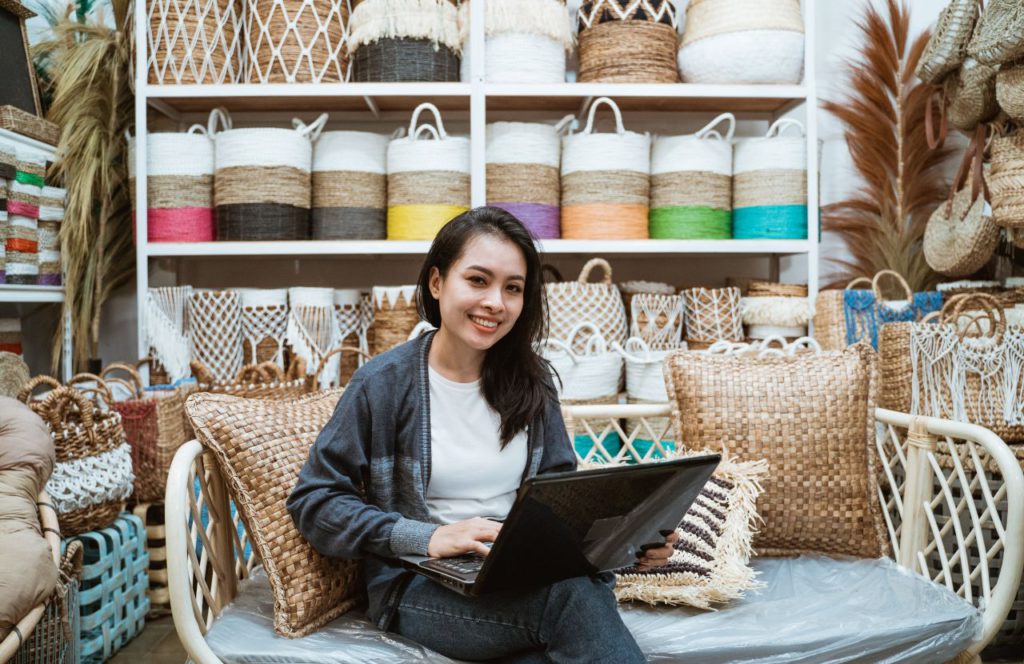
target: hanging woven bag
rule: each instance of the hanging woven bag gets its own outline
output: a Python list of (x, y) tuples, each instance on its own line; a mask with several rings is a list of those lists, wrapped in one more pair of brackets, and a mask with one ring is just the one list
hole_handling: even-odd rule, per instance
[[(563, 140), (561, 172), (562, 237), (566, 239), (648, 239), (648, 210), (650, 194), (650, 135), (626, 131), (617, 105), (608, 97), (600, 97), (591, 104), (585, 129), (581, 133), (568, 135)], [(615, 114), (616, 133), (594, 133), (595, 111), (602, 105), (608, 105)]]
[(992, 209), (992, 217), (995, 224), (1020, 234), (1024, 226), (1024, 129), (1018, 129), (1009, 135), (995, 137), (991, 142), (991, 166), (986, 178)]
[(419, 321), (419, 315), (417, 309), (417, 285), (412, 285), (388, 287), (375, 286), (372, 293), (374, 309), (373, 330), (374, 339), (372, 354), (378, 355), (406, 342)]
[(999, 108), (996, 96), (996, 75), (998, 70), (996, 66), (982, 64), (968, 57), (958, 71), (951, 74), (947, 77), (944, 87), (944, 93), (948, 103), (946, 111), (949, 124), (965, 132), (972, 132), (978, 124), (988, 121), (998, 114)]
[(677, 59), (683, 82), (718, 84), (798, 84), (803, 78), (804, 52), (804, 27), (799, 0), (778, 0), (769, 3), (762, 0), (692, 0), (687, 4), (685, 24)]
[(987, 0), (979, 18), (967, 50), (969, 55), (982, 63), (997, 66), (1024, 57), (1024, 9), (1019, 0)]
[(193, 291), (192, 286), (148, 288), (143, 319), (144, 335), (152, 362), (150, 369), (150, 385), (157, 385), (169, 383), (188, 377), (190, 373), (189, 363), (191, 359), (190, 327), (188, 323), (189, 304)]
[(486, 167), (486, 196), (488, 205), (502, 208), (514, 215), (539, 239), (556, 239), (560, 237), (560, 180), (561, 132), (574, 117), (567, 116), (554, 126), (542, 123), (500, 122), (487, 124)]
[[(218, 240), (305, 240), (310, 238), (312, 146), (327, 120), (327, 114), (321, 114), (310, 126), (297, 119), (292, 120), (293, 129), (263, 127), (257, 128), (232, 129), (231, 118), (224, 109), (219, 108), (210, 113), (209, 132), (215, 143), (214, 201), (216, 208), (216, 235)], [(225, 128), (217, 132), (218, 123)]]
[[(654, 138), (651, 168), (651, 208), (649, 218), (649, 230), (651, 239), (729, 239), (732, 235), (732, 197), (733, 155), (732, 140), (735, 128), (735, 116), (724, 112), (693, 135)], [(728, 121), (728, 129), (724, 136), (713, 128), (724, 121)]]
[(718, 289), (697, 287), (683, 290), (681, 294), (685, 297), (686, 337), (688, 347), (692, 350), (708, 349), (714, 342), (721, 340), (738, 342), (743, 340), (742, 318), (740, 311), (740, 289), (732, 287)]
[[(565, 83), (567, 55), (571, 54), (575, 43), (574, 26), (565, 0), (487, 0), (485, 22), (485, 81), (489, 83), (526, 84)], [(467, 0), (460, 7), (460, 26), (462, 41), (461, 81), (470, 82), (471, 60), (469, 37), (470, 8), (472, 4)]]
[(244, 15), (246, 53), (246, 83), (322, 83), (347, 81), (348, 67), (346, 46), (349, 5), (349, 0), (245, 0)]
[[(803, 125), (794, 119), (782, 118), (771, 125), (764, 137), (737, 140), (734, 151), (733, 172), (733, 192), (732, 237), (738, 239), (806, 239), (808, 226), (807, 187), (807, 148)], [(799, 131), (799, 136), (786, 136), (782, 134), (791, 127)]]
[(145, 4), (148, 15), (149, 46), (148, 79), (150, 84), (226, 84), (242, 82), (243, 75), (242, 3), (232, 0), (158, 0)]
[(1024, 58), (1013, 63), (1007, 63), (1001, 66), (996, 76), (996, 93), (997, 101), (1001, 109), (1019, 123), (1024, 123)]
[(60, 250), (59, 234), (64, 217), (64, 209), (66, 194), (66, 189), (44, 186), (40, 199), (40, 208), (38, 224), (39, 250), (39, 270), (38, 284), (43, 285), (60, 285), (62, 281), (62, 264)]
[(949, 74), (959, 68), (966, 58), (967, 48), (979, 14), (979, 0), (950, 0), (949, 4), (940, 12), (934, 29), (915, 69), (915, 74), (925, 83), (938, 84)]
[(358, 82), (454, 82), (460, 79), (460, 34), (458, 22), (458, 0), (354, 0), (349, 27), (348, 46), (351, 62), (351, 80)]
[[(601, 337), (608, 343), (624, 343), (627, 337), (626, 313), (621, 297), (612, 282), (612, 271), (608, 261), (595, 257), (585, 264), (576, 281), (549, 283), (545, 284), (546, 297), (548, 305), (548, 319), (549, 337), (567, 343), (573, 343), (573, 349), (580, 353), (585, 345), (582, 340), (572, 341), (572, 332), (580, 324), (585, 322), (594, 325)], [(604, 273), (603, 281), (596, 283), (588, 283), (594, 267), (600, 267)]]
[(316, 240), (377, 240), (386, 238), (387, 181), (386, 176), (388, 136), (360, 131), (329, 131), (321, 134), (314, 144), (312, 170), (312, 238)]
[[(411, 117), (408, 136), (394, 139), (389, 143), (387, 151), (388, 194), (387, 235), (389, 240), (432, 240), (440, 228), (457, 215), (468, 210), (471, 204), (470, 183), (470, 145), (468, 137), (450, 136), (446, 133), (439, 110), (433, 104), (423, 103), (416, 108)], [(419, 124), (420, 113), (426, 109), (434, 115), (435, 125)], [(421, 136), (426, 133), (432, 134), (434, 140), (426, 140)]]
[(241, 300), (238, 292), (227, 290), (221, 291), (206, 290), (193, 292), (188, 301), (188, 306), (190, 357), (209, 368), (214, 380), (225, 381), (234, 377), (243, 366), (243, 342)]
[(579, 82), (676, 83), (680, 81), (676, 61), (678, 42), (676, 11), (671, 0), (583, 0), (577, 15), (577, 25), (579, 40)]

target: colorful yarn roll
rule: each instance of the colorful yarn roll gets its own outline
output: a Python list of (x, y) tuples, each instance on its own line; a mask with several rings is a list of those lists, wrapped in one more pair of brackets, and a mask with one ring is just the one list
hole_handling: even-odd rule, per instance
[(733, 237), (737, 239), (805, 239), (807, 235), (807, 205), (780, 205), (778, 206), (755, 206), (738, 209), (733, 214)]
[(15, 181), (20, 182), (18, 183), (34, 186), (40, 188), (44, 187), (44, 177), (36, 174), (20, 171), (16, 171), (15, 177)]
[(669, 206), (650, 210), (649, 219), (649, 231), (652, 239), (729, 239), (732, 235), (733, 216), (730, 211), (706, 207), (684, 206)]
[[(734, 153), (733, 198), (733, 237), (740, 239), (807, 239), (807, 167), (806, 140), (803, 134), (803, 125), (795, 120), (784, 118), (773, 123), (764, 137), (744, 139), (737, 142)], [(782, 136), (782, 132), (791, 127), (798, 128), (800, 136)]]
[(468, 210), (468, 206), (426, 205), (399, 205), (389, 207), (387, 217), (388, 239), (395, 240), (419, 240), (432, 239), (443, 226), (454, 217)]
[(387, 155), (388, 137), (370, 132), (346, 131), (323, 132), (314, 145), (312, 171), (312, 237), (319, 240), (384, 239), (386, 235), (387, 180)]
[(38, 225), (40, 199), (43, 189), (41, 184), (45, 173), (46, 156), (41, 153), (18, 146), (16, 150), (16, 169), (14, 179), (9, 182), (7, 190), (7, 209), (8, 215), (5, 240), (5, 280), (6, 284), (33, 285), (38, 284), (39, 270), (39, 229)]

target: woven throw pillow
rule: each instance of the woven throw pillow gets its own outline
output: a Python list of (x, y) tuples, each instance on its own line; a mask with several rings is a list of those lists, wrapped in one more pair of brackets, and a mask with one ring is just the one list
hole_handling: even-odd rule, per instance
[(294, 638), (307, 635), (353, 607), (361, 587), (356, 562), (326, 557), (316, 551), (300, 534), (285, 506), (316, 437), (332, 415), (342, 390), (330, 390), (292, 400), (259, 400), (207, 393), (195, 394), (188, 399), (186, 409), (199, 441), (213, 453), (269, 578), (274, 600), (274, 628), (280, 635)]
[(644, 571), (634, 567), (617, 570), (616, 597), (621, 601), (635, 600), (653, 604), (684, 605), (705, 609), (742, 597), (744, 592), (761, 587), (749, 563), (754, 526), (757, 519), (756, 501), (762, 490), (761, 485), (769, 470), (766, 461), (737, 461), (724, 454), (721, 462), (676, 531), (679, 538), (668, 565)]
[(876, 401), (875, 353), (865, 344), (857, 344), (841, 351), (796, 354), (791, 356), (706, 354), (689, 351), (675, 352), (666, 358), (664, 371), (674, 427), (687, 449), (727, 450), (742, 461), (765, 459), (773, 471), (758, 502), (758, 512), (765, 524), (753, 541), (759, 555), (794, 555), (816, 553), (876, 557), (886, 554), (888, 547), (873, 469), (880, 468), (875, 448), (873, 413)]

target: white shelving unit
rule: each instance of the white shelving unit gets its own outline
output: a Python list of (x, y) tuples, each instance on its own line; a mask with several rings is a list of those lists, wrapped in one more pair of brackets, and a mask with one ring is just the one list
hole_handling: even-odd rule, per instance
[[(228, 108), (236, 118), (285, 119), (288, 113), (305, 115), (330, 111), (332, 121), (354, 129), (360, 121), (378, 120), (395, 112), (407, 112), (428, 100), (443, 110), (464, 113), (470, 121), (472, 206), (485, 205), (485, 131), (489, 113), (541, 112), (555, 116), (569, 112), (580, 113), (596, 96), (611, 96), (623, 110), (663, 113), (716, 113), (729, 110), (750, 119), (771, 121), (801, 106), (805, 110), (808, 174), (808, 236), (806, 240), (676, 240), (616, 241), (547, 240), (540, 243), (542, 251), (552, 255), (681, 256), (770, 256), (772, 276), (777, 275), (779, 257), (805, 255), (810, 296), (816, 296), (819, 272), (817, 88), (815, 78), (815, 2), (804, 0), (805, 45), (804, 82), (798, 85), (615, 84), (577, 83), (534, 85), (485, 84), (484, 57), (472, 57), (471, 83), (349, 83), (309, 84), (149, 85), (146, 12), (136, 12), (136, 126), (141, 137), (154, 113), (167, 117), (183, 129), (218, 105)], [(429, 242), (391, 241), (351, 241), (148, 243), (146, 225), (146, 141), (136, 140), (137, 267), (138, 351), (140, 357), (148, 351), (142, 334), (145, 296), (150, 283), (150, 262), (157, 259), (212, 260), (228, 257), (329, 257), (388, 256), (416, 260), (425, 255)], [(484, 54), (483, 2), (487, 0), (475, 0), (470, 31), (470, 49), (475, 54)]]

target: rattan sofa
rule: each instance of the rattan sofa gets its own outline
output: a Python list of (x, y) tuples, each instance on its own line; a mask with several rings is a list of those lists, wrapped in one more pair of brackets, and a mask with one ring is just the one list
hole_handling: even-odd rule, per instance
[[(978, 426), (878, 409), (875, 413), (879, 456), (879, 501), (883, 504), (894, 560), (866, 561), (890, 566), (897, 576), (939, 593), (972, 616), (972, 632), (948, 658), (960, 662), (979, 662), (978, 654), (998, 632), (1014, 603), (1024, 567), (1024, 475), (1014, 454), (995, 434)], [(194, 440), (180, 448), (171, 467), (166, 498), (168, 577), (175, 628), (192, 661), (202, 664), (270, 657), (277, 661), (383, 662), (388, 661), (451, 661), (397, 637), (378, 632), (357, 616), (342, 616), (343, 626), (313, 635), (310, 646), (271, 635), (268, 615), (260, 623), (255, 614), (269, 609), (249, 596), (267, 579), (262, 579), (244, 531), (230, 508), (228, 490), (211, 456)], [(573, 407), (564, 408), (570, 438), (590, 440), (586, 457), (663, 456), (671, 453), (667, 438), (668, 404)], [(678, 659), (644, 638), (647, 623), (662, 639), (691, 614), (701, 619), (729, 619), (731, 607), (698, 616), (695, 611), (644, 608), (646, 623), (631, 608), (623, 617), (652, 661), (716, 661), (712, 656), (692, 654), (693, 642), (682, 643)], [(906, 661), (914, 646), (914, 621), (920, 619), (921, 639), (915, 661), (929, 661), (925, 631), (935, 638), (950, 625), (927, 624), (939, 610), (932, 605), (916, 608), (900, 649), (887, 652), (885, 661)], [(603, 443), (610, 436), (617, 437), (616, 454), (606, 453)], [(759, 661), (758, 651), (745, 644), (744, 661)], [(829, 645), (817, 634), (816, 653), (829, 652)], [(233, 648), (242, 645), (254, 650), (235, 659)], [(834, 657), (809, 655), (798, 661), (826, 661)], [(882, 650), (856, 661), (880, 661)], [(774, 643), (776, 657), (780, 648), (803, 648), (799, 645)], [(841, 626), (848, 633), (858, 632), (857, 623)], [(328, 653), (321, 661), (315, 652)]]

